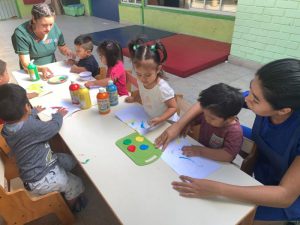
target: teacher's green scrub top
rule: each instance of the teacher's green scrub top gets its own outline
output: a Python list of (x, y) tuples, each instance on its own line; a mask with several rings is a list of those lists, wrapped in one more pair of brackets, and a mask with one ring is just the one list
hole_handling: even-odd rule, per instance
[(30, 60), (34, 60), (34, 64), (38, 65), (42, 65), (55, 62), (56, 60), (55, 55), (55, 51), (58, 46), (64, 46), (65, 44), (64, 38), (62, 33), (58, 27), (55, 22), (47, 37), (43, 40), (39, 40), (33, 32), (31, 28), (31, 21), (27, 21), (16, 28), (12, 37), (12, 43), (16, 54), (21, 55), (30, 55)]

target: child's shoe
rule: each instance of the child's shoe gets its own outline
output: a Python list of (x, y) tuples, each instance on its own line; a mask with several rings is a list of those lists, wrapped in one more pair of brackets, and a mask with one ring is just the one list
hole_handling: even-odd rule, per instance
[(72, 206), (72, 211), (73, 213), (77, 213), (79, 212), (86, 207), (87, 203), (87, 198), (82, 195), (78, 197), (73, 207)]

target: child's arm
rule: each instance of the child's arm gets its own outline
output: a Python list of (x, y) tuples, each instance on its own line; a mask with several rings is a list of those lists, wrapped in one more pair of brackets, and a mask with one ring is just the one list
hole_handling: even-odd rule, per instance
[(137, 102), (141, 104), (142, 104), (141, 99), (141, 98), (140, 94), (138, 90), (137, 90), (133, 92), (131, 92), (131, 96), (129, 96), (125, 98), (125, 102), (130, 103)]
[(186, 127), (189, 122), (193, 120), (196, 116), (202, 113), (202, 109), (201, 105), (197, 102), (175, 123), (166, 129), (160, 136), (156, 138), (155, 143), (157, 148), (158, 147), (163, 146), (163, 149), (165, 149), (170, 141), (171, 141), (180, 135), (181, 131)]
[(154, 118), (149, 121), (149, 125), (152, 126), (154, 126), (162, 122), (167, 120), (168, 119), (175, 113), (176, 113), (177, 109), (177, 104), (175, 98), (175, 97), (166, 101), (165, 103), (167, 107), (167, 109), (161, 116), (157, 117)]
[(237, 123), (233, 126), (229, 127), (224, 137), (224, 141), (222, 146), (219, 146), (223, 148), (217, 148), (219, 149), (209, 147), (201, 146), (185, 146), (183, 149), (183, 154), (189, 157), (192, 156), (200, 156), (214, 160), (218, 161), (227, 162), (231, 162), (239, 152), (241, 150), (243, 139), (243, 134), (239, 123)]
[(49, 121), (45, 122), (38, 119), (35, 119), (32, 124), (33, 128), (33, 135), (37, 137), (39, 141), (47, 141), (57, 134), (61, 127), (63, 122), (63, 116), (66, 115), (67, 111), (66, 109), (59, 109), (56, 114), (52, 114), (52, 119)]
[(99, 80), (89, 81), (84, 84), (87, 88), (90, 88), (92, 86), (99, 86), (106, 87), (108, 84), (108, 80), (109, 82), (110, 78), (106, 78)]
[(182, 150), (184, 155), (188, 156), (189, 157), (195, 156), (199, 156), (207, 158), (212, 160), (224, 162), (231, 162), (234, 158), (234, 156), (229, 153), (223, 148), (219, 149), (215, 149), (203, 146), (184, 146)]
[(70, 71), (70, 72), (75, 73), (79, 73), (87, 71), (85, 67), (80, 67), (74, 64), (71, 68)]

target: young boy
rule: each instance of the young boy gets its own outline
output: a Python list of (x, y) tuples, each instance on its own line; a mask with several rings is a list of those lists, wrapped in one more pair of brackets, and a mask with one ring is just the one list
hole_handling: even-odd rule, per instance
[(52, 115), (52, 120), (45, 122), (38, 120), (37, 113), (43, 110), (40, 106), (31, 110), (25, 89), (15, 84), (5, 84), (0, 86), (0, 118), (5, 121), (1, 134), (2, 134), (16, 159), (20, 174), (20, 177), (24, 183), (25, 188), (34, 193), (42, 195), (54, 191), (62, 192), (69, 205), (74, 211), (78, 211), (83, 207), (81, 194), (84, 190), (83, 184), (80, 178), (68, 172), (75, 166), (76, 162), (71, 156), (63, 153), (52, 154), (48, 140), (57, 134), (62, 125), (63, 117), (67, 112), (63, 109)]
[(198, 99), (199, 103), (194, 104), (184, 116), (176, 123), (171, 126), (176, 126), (177, 134), (176, 134), (171, 131), (175, 129), (168, 129), (156, 139), (157, 146), (164, 144), (163, 148), (165, 148), (167, 143), (180, 133), (182, 134), (186, 132), (190, 126), (200, 124), (201, 126), (199, 134), (199, 142), (205, 146), (185, 146), (183, 149), (183, 154), (189, 157), (194, 156), (200, 156), (219, 161), (227, 162), (231, 162), (240, 151), (243, 139), (243, 133), (239, 122), (236, 116), (240, 111), (244, 102), (243, 94), (237, 89), (222, 83), (219, 83), (206, 89), (201, 92)]
[(86, 71), (90, 71), (91, 72), (93, 77), (94, 77), (99, 74), (99, 66), (95, 58), (92, 54), (93, 48), (92, 38), (88, 36), (82, 36), (82, 35), (77, 37), (74, 41), (76, 52), (77, 57), (80, 58), (78, 62), (69, 59), (69, 63), (73, 65), (72, 66), (70, 71), (74, 73), (78, 73)]

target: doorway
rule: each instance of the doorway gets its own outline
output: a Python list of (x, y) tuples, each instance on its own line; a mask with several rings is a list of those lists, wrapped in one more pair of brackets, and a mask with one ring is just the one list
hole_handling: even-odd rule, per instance
[(114, 21), (119, 22), (119, 12), (118, 8), (119, 0), (92, 0), (92, 10), (93, 16), (94, 16), (105, 19)]

